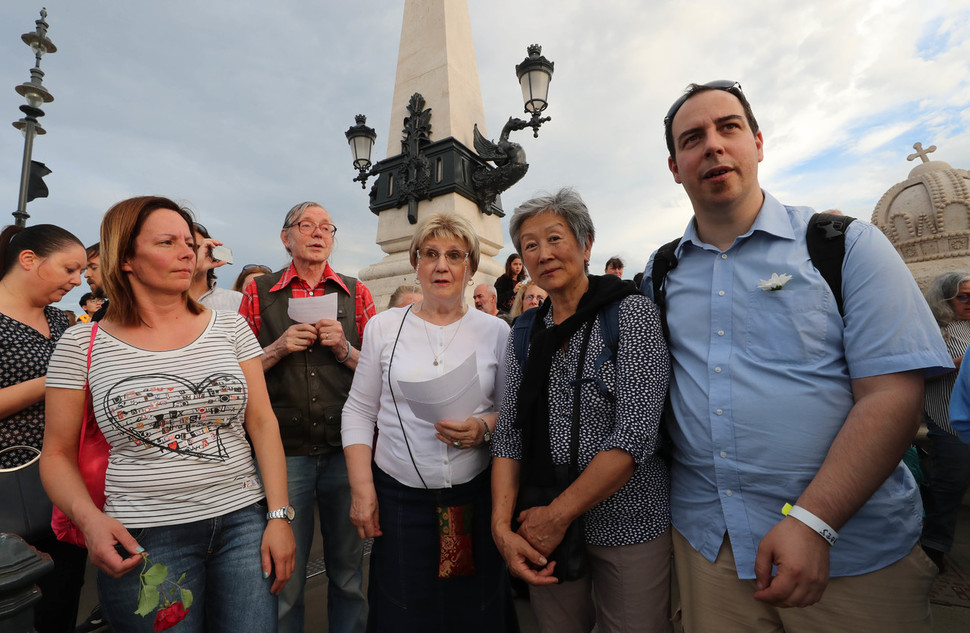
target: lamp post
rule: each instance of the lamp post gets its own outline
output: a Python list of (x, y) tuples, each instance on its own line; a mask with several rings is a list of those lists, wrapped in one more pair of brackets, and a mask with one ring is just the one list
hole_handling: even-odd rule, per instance
[(25, 117), (11, 124), (24, 134), (25, 139), (20, 188), (17, 210), (13, 213), (16, 225), (25, 227), (28, 216), (26, 208), (31, 168), (32, 149), (34, 136), (46, 133), (37, 120), (44, 115), (41, 105), (52, 102), (54, 98), (42, 84), (44, 74), (40, 67), (42, 56), (46, 53), (54, 53), (57, 49), (47, 35), (48, 24), (46, 20), (47, 14), (45, 7), (40, 12), (41, 18), (35, 21), (36, 31), (23, 34), (22, 39), (33, 51), (36, 59), (35, 66), (30, 69), (31, 80), (15, 87), (16, 92), (25, 98), (26, 104), (19, 107)]
[[(377, 135), (374, 129), (367, 126), (365, 115), (356, 115), (356, 124), (345, 132), (353, 157), (353, 166), (359, 173), (353, 180), (366, 188), (367, 179), (373, 176), (379, 177), (370, 193), (370, 209), (376, 214), (383, 210), (408, 205), (408, 221), (413, 224), (417, 222), (417, 205), (419, 200), (454, 192), (476, 202), (483, 213), (504, 215), (496, 197), (523, 177), (528, 168), (522, 146), (508, 140), (510, 132), (532, 127), (536, 138), (540, 126), (551, 118), (540, 116), (548, 104), (548, 91), (555, 65), (541, 55), (541, 46), (534, 44), (528, 47), (528, 57), (515, 67), (523, 96), (525, 113), (532, 115), (529, 121), (511, 117), (503, 129), (499, 142), (493, 143), (481, 135), (476, 124), (474, 130), (474, 152), (452, 137), (432, 142), (430, 138), (431, 107), (426, 109), (422, 94), (415, 93), (408, 104), (402, 143), (402, 153), (372, 164), (372, 154)], [(497, 167), (490, 166), (487, 162), (494, 162)]]

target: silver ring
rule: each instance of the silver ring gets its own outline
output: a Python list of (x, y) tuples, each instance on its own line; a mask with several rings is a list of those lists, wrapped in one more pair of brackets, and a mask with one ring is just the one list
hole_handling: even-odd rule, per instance
[(328, 333), (326, 333), (326, 340), (329, 340), (330, 338), (330, 334)]
[(460, 448), (462, 444), (461, 441), (457, 440), (453, 442), (453, 444), (456, 448)]

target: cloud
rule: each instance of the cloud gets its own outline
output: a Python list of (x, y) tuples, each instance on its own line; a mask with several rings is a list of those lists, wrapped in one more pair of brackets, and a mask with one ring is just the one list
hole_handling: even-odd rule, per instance
[[(575, 185), (590, 205), (598, 233), (591, 268), (599, 271), (610, 254), (624, 255), (631, 273), (641, 268), (652, 249), (682, 232), (691, 216), (689, 201), (669, 175), (661, 121), (668, 107), (689, 82), (725, 78), (740, 80), (767, 137), (760, 182), (786, 203), (839, 208), (867, 218), (879, 197), (913, 167), (905, 159), (915, 141), (940, 148), (934, 157), (962, 168), (970, 167), (970, 11), (947, 2), (770, 3), (742, 0), (729, 6), (706, 3), (566, 0), (549, 6), (494, 0), (469, 2), (487, 128), (494, 138), (507, 118), (523, 111), (514, 69), (533, 42), (556, 64), (547, 113), (553, 118), (538, 134), (516, 133), (532, 165), (525, 179), (501, 196), (507, 212), (537, 191)], [(60, 50), (44, 59), (45, 84), (55, 96), (42, 123), (50, 133), (36, 140), (34, 156), (55, 170), (47, 179), (52, 197), (30, 203), (31, 220), (61, 223), (87, 243), (96, 240), (100, 216), (113, 202), (130, 195), (158, 193), (184, 200), (235, 253), (237, 263), (220, 276), (226, 284), (246, 262), (282, 265), (286, 257), (277, 237), (284, 212), (297, 201), (318, 200), (327, 206), (340, 228), (334, 265), (352, 274), (384, 257), (375, 243), (377, 217), (369, 211), (367, 193), (356, 184), (344, 132), (362, 112), (379, 135), (374, 154), (380, 159), (403, 125), (390, 116), (403, 2), (358, 3), (237, 0), (83, 3), (49, 0), (50, 35)], [(10, 88), (26, 80), (33, 58), (19, 35), (33, 28), (37, 7), (6, 2), (0, 10), (0, 108), (13, 121), (22, 100)], [(8, 127), (0, 156), (0, 196), (13, 211), (19, 183), (22, 139)]]

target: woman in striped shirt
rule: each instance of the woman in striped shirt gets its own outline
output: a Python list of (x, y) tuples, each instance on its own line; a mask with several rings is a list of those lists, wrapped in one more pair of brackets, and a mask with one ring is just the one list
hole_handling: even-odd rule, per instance
[[(210, 311), (188, 297), (196, 256), (191, 216), (168, 198), (142, 197), (119, 202), (106, 213), (101, 229), (101, 259), (105, 289), (112, 299), (104, 319), (97, 325), (79, 325), (62, 338), (51, 359), (47, 384), (48, 419), (40, 471), (52, 501), (83, 531), (92, 562), (99, 567), (98, 588), (103, 611), (113, 631), (153, 631), (152, 618), (140, 618), (142, 586), (138, 571), (147, 567), (144, 556), (169, 568), (169, 578), (185, 590), (176, 599), (193, 601), (180, 631), (276, 631), (276, 596), (293, 573), (295, 542), (289, 523), (285, 463), (277, 422), (269, 403), (259, 357), (261, 350), (245, 321), (235, 313)], [(111, 448), (105, 482), (106, 501), (103, 511), (94, 504), (77, 468), (77, 448), (88, 385), (97, 423)], [(258, 474), (249, 442), (261, 467)]]

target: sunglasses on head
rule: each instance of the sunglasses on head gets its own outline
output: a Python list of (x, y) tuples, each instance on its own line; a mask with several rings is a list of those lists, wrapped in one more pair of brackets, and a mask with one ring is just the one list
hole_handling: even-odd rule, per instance
[[(744, 103), (743, 94), (740, 83), (736, 81), (726, 80), (717, 80), (703, 84), (702, 87), (730, 92)], [(691, 97), (698, 92), (699, 88), (692, 87), (675, 101), (668, 111), (664, 119), (664, 126), (669, 125), (673, 118), (686, 101)]]

